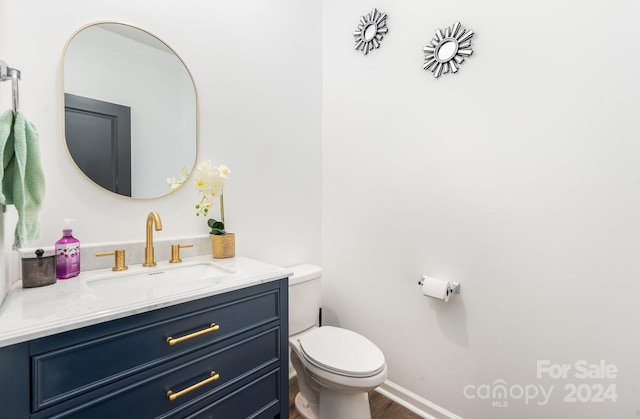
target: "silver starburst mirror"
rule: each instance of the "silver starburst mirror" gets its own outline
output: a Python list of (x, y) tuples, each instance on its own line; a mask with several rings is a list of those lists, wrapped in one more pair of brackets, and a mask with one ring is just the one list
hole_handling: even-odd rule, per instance
[(388, 32), (387, 23), (387, 15), (374, 8), (370, 13), (360, 18), (360, 22), (353, 34), (355, 38), (355, 50), (361, 50), (365, 56), (366, 55), (375, 48), (379, 48), (383, 37)]
[(475, 33), (471, 30), (465, 30), (458, 21), (451, 26), (443, 30), (437, 29), (435, 35), (430, 44), (424, 47), (425, 59), (423, 66), (425, 70), (432, 71), (435, 78), (447, 73), (456, 73), (466, 57), (469, 57), (473, 51), (471, 48), (471, 39)]

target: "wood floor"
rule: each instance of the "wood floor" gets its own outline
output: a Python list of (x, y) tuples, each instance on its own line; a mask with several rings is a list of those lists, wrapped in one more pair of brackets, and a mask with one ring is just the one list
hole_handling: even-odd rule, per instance
[[(401, 405), (392, 401), (379, 393), (372, 391), (369, 394), (369, 400), (371, 408), (371, 413), (372, 419), (417, 419), (421, 417)], [(294, 404), (294, 400), (298, 390), (297, 381), (295, 377), (290, 380), (289, 387), (289, 419), (303, 419), (296, 410)]]

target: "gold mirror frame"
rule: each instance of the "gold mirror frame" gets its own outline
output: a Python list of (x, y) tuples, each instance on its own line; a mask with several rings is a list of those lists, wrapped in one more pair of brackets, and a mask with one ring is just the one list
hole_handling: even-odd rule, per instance
[[(199, 116), (198, 95), (195, 82), (191, 73), (183, 59), (164, 41), (149, 31), (136, 26), (125, 23), (113, 21), (99, 21), (85, 25), (74, 32), (67, 41), (63, 50), (61, 60), (61, 93), (62, 139), (68, 155), (79, 173), (92, 184), (116, 196), (135, 199), (151, 199), (165, 196), (177, 190), (168, 188), (166, 179), (187, 168), (190, 173), (195, 166), (198, 158), (199, 140)], [(188, 125), (193, 135), (193, 143), (189, 147), (188, 153), (194, 157), (187, 159), (192, 161), (177, 162), (171, 167), (165, 167), (162, 176), (154, 176), (154, 187), (157, 192), (151, 193), (145, 193), (145, 191), (134, 191), (133, 186), (131, 196), (123, 195), (109, 189), (99, 184), (86, 174), (79, 166), (68, 147), (66, 133), (65, 91), (67, 84), (65, 78), (68, 74), (69, 65), (66, 61), (72, 43), (82, 31), (94, 27), (98, 27), (102, 25), (119, 25), (124, 30), (137, 32), (140, 36), (147, 37), (147, 42), (159, 45), (175, 57), (184, 70), (184, 80), (188, 80), (188, 85), (193, 88), (193, 101), (192, 108), (189, 112), (189, 117), (194, 123)], [(122, 78), (127, 76), (126, 68), (115, 68), (111, 79), (117, 84)], [(155, 144), (152, 148), (154, 152), (169, 148), (162, 145)], [(161, 120), (157, 123), (168, 127), (166, 120)], [(99, 79), (94, 83), (104, 83), (110, 80)], [(158, 86), (158, 91), (163, 92), (166, 82), (162, 86)], [(132, 42), (145, 42), (144, 38)], [(174, 143), (173, 139), (169, 136), (170, 144)], [(170, 149), (165, 157), (171, 155)], [(134, 140), (132, 132), (132, 145)], [(189, 97), (191, 92), (186, 92)], [(132, 172), (132, 181), (134, 176)]]

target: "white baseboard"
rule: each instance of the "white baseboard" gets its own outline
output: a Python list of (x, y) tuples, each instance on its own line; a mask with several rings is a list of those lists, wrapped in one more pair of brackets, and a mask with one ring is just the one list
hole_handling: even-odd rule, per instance
[(427, 419), (462, 419), (462, 418), (432, 402), (421, 397), (386, 379), (382, 385), (374, 390), (410, 410), (420, 416)]

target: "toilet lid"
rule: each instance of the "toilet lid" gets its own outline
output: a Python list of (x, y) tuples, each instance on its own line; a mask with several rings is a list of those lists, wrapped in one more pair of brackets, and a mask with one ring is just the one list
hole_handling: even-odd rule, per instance
[(341, 375), (355, 377), (368, 377), (376, 374), (384, 369), (385, 361), (382, 351), (368, 339), (352, 331), (330, 326), (323, 326), (302, 335), (298, 339), (303, 356), (311, 363), (322, 369)]

